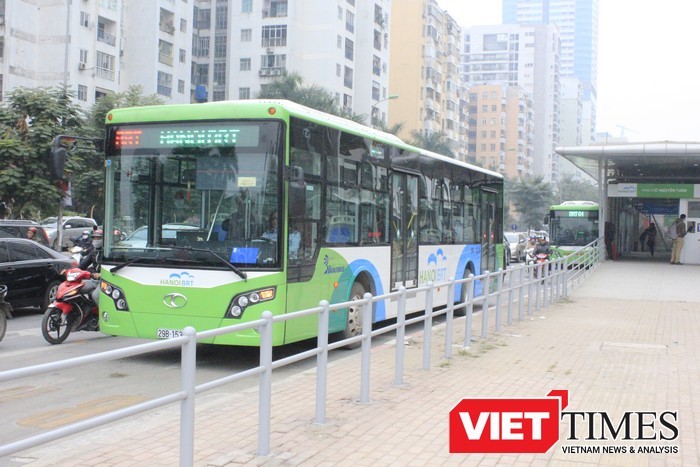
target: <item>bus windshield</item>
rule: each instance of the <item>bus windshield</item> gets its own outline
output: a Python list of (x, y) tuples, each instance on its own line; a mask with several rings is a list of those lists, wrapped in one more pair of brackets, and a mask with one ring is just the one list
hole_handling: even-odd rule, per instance
[(598, 236), (598, 213), (597, 206), (595, 211), (587, 210), (550, 210), (550, 244), (558, 246), (584, 246), (595, 240)]
[(104, 250), (104, 262), (121, 263), (137, 259), (140, 265), (172, 263), (181, 263), (187, 267), (226, 268), (222, 258), (235, 266), (245, 268), (275, 268), (281, 265), (283, 239), (272, 220), (281, 209), (281, 181), (283, 145), (281, 122), (269, 121), (187, 122), (112, 126), (109, 131), (106, 147), (106, 180), (108, 185), (104, 224), (119, 228), (127, 234), (124, 239), (106, 238)]

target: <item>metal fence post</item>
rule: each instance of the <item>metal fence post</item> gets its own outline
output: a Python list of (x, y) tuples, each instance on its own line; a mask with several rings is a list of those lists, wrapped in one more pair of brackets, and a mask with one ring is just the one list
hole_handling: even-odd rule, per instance
[(404, 345), (405, 335), (406, 300), (406, 289), (403, 285), (399, 287), (399, 293), (397, 321), (396, 348), (395, 381), (396, 386), (403, 384), (404, 355), (405, 351)]
[(524, 299), (524, 291), (525, 283), (524, 285), (525, 271), (527, 266), (522, 266), (524, 267), (519, 268), (518, 297), (518, 319), (521, 320), (523, 319)]
[(263, 369), (259, 379), (259, 411), (258, 434), (258, 445), (257, 456), (265, 456), (269, 454), (270, 450), (271, 410), (272, 355), (272, 323), (273, 314), (267, 310), (262, 313), (261, 318), (267, 321), (260, 331), (260, 365)]
[(528, 266), (528, 303), (527, 312), (528, 316), (532, 316), (533, 300), (533, 287), (535, 279), (534, 277), (534, 273), (536, 265), (532, 264), (533, 265)]
[(481, 338), (487, 338), (488, 320), (489, 295), (490, 291), (490, 283), (491, 273), (487, 270), (485, 272), (486, 276), (483, 290), (484, 292), (484, 299), (482, 303), (482, 321)]
[(372, 325), (372, 294), (368, 292), (364, 294), (364, 303), (362, 311), (362, 333), (361, 364), (361, 376), (360, 403), (369, 403), (370, 372), (371, 337)]
[(445, 358), (451, 358), (452, 354), (452, 333), (454, 309), (454, 278), (450, 276), (447, 291), (447, 300), (446, 319), (445, 342)]
[(514, 284), (514, 280), (515, 272), (511, 268), (511, 273), (509, 282), (508, 293), (508, 309), (507, 324), (512, 326), (513, 316), (513, 302)]
[(432, 318), (433, 306), (432, 308), (433, 301), (434, 283), (430, 282), (428, 285), (429, 288), (426, 295), (425, 308), (424, 331), (423, 360), (423, 370), (430, 370), (431, 341), (432, 335)]
[(497, 280), (496, 313), (495, 332), (500, 331), (501, 325), (501, 313), (502, 299), (503, 289), (504, 271), (500, 268), (497, 273)]
[(467, 286), (467, 303), (465, 325), (465, 332), (464, 347), (469, 348), (471, 347), (472, 335), (473, 308), (474, 302), (475, 277), (473, 274), (469, 274), (468, 278), (469, 278), (468, 282), (463, 283), (463, 287)]
[(569, 272), (568, 265), (568, 257), (565, 257), (563, 267), (563, 288), (562, 293), (564, 298), (568, 298), (568, 270)]
[(194, 465), (194, 433), (195, 411), (196, 361), (196, 350), (197, 344), (195, 328), (188, 326), (183, 329), (183, 333), (189, 340), (181, 347), (181, 383), (182, 389), (188, 396), (180, 402), (180, 466), (190, 466)]
[(320, 352), (317, 354), (316, 401), (316, 415), (315, 424), (324, 424), (326, 412), (327, 382), (328, 354), (328, 344), (329, 318), (330, 314), (328, 301), (323, 300), (318, 304), (323, 308), (318, 317), (318, 331), (317, 346)]

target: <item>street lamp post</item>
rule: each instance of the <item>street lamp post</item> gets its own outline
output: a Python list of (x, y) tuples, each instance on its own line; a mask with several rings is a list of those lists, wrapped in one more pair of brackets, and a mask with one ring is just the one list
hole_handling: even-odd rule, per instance
[(374, 114), (375, 116), (375, 110), (377, 110), (377, 105), (385, 101), (396, 99), (400, 96), (396, 95), (389, 95), (388, 97), (379, 100), (374, 103), (371, 108), (371, 112), (370, 116), (371, 118), (372, 127), (375, 127), (375, 119)]

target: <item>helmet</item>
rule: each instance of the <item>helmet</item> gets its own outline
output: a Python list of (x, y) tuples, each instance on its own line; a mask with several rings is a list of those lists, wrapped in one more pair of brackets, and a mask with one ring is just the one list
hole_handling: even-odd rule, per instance
[(36, 234), (37, 232), (37, 228), (35, 227), (30, 227), (28, 230), (28, 231)]
[(82, 235), (89, 235), (90, 233), (90, 232), (86, 230), (82, 232)]

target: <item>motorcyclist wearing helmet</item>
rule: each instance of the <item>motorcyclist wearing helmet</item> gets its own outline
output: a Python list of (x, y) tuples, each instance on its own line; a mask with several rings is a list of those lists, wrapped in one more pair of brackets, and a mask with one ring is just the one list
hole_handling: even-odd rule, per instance
[(27, 231), (27, 239), (36, 241), (37, 242), (38, 242), (37, 235), (37, 231), (36, 227), (30, 227)]
[(80, 236), (72, 240), (75, 246), (80, 247), (87, 251), (92, 245), (92, 239), (89, 231), (85, 230)]
[(99, 271), (99, 260), (100, 260), (103, 243), (103, 231), (100, 229), (95, 229), (92, 233), (92, 238), (89, 246), (84, 250), (82, 258), (79, 264), (79, 268), (85, 270), (89, 270), (93, 272)]
[(537, 245), (535, 246), (534, 255), (542, 254), (546, 254), (548, 256), (552, 254), (553, 252), (545, 236), (539, 237)]

